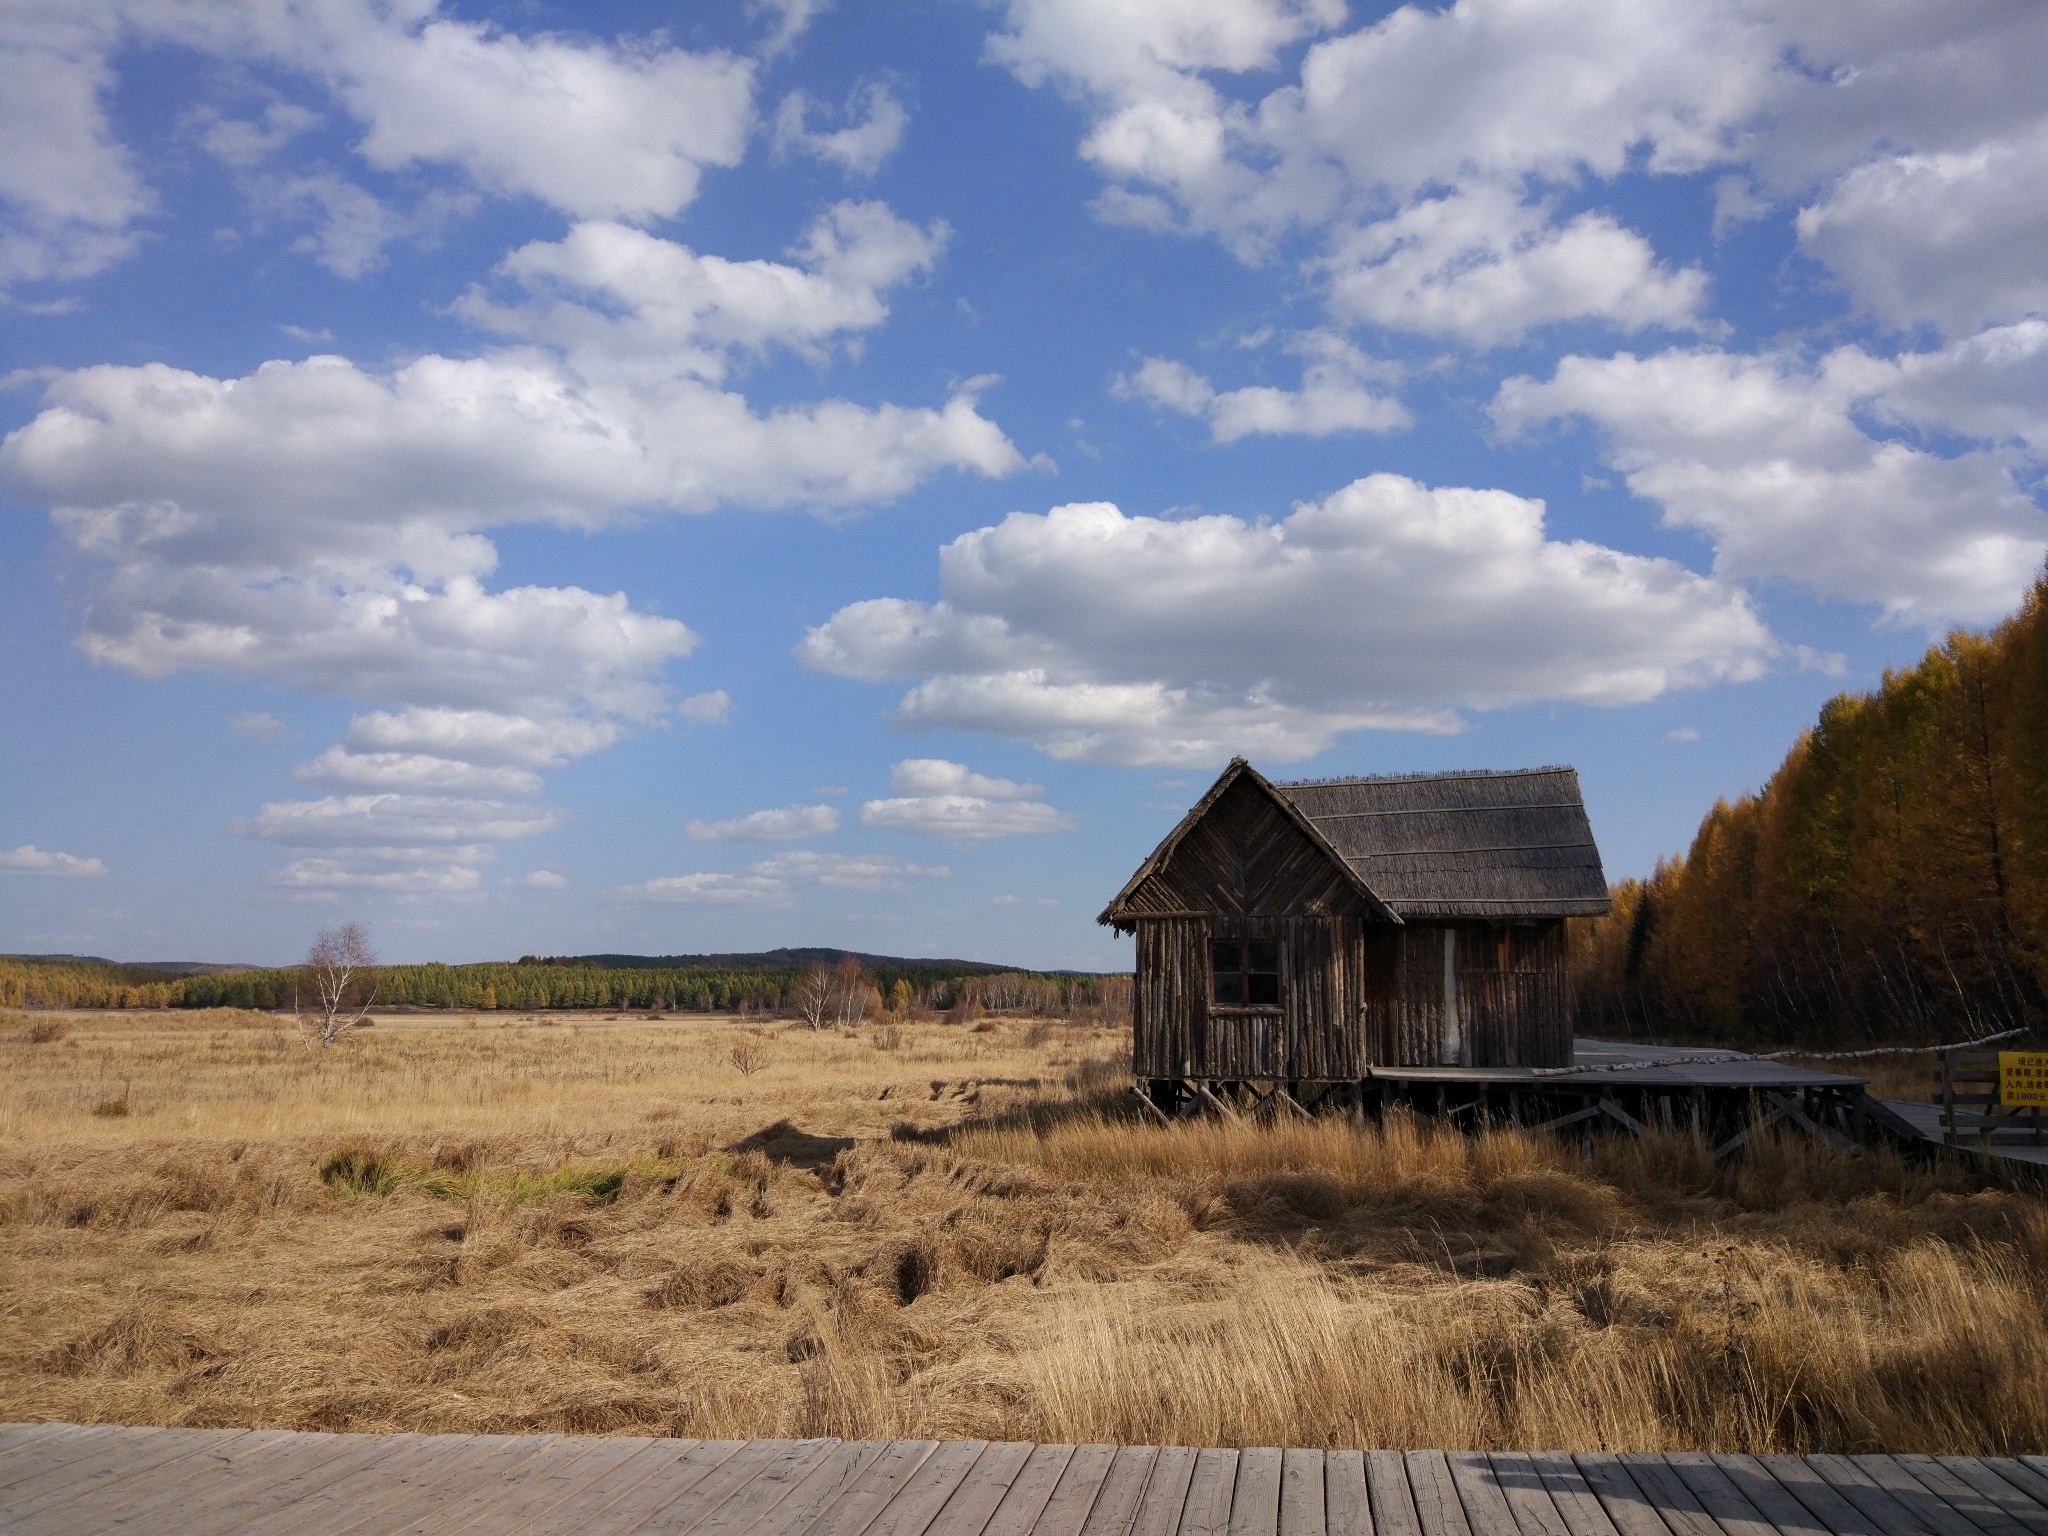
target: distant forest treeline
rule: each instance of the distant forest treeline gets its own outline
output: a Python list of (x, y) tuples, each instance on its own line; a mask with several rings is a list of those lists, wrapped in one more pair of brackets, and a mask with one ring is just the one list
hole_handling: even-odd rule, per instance
[(2041, 1022), (2048, 975), (2048, 575), (2043, 575), (2018, 613), (1987, 635), (1955, 631), (1914, 669), (1888, 673), (1877, 691), (1833, 698), (1759, 793), (1713, 807), (1684, 857), (1661, 863), (1651, 879), (1617, 885), (1611, 916), (1575, 926), (1573, 953), (1582, 1029), (1785, 1042), (1955, 1039)]
[[(516, 963), (396, 965), (377, 968), (378, 1004), (478, 1010), (588, 1009), (777, 1012), (804, 971), (850, 958), (843, 951), (801, 950), (758, 956), (671, 957), (678, 964), (625, 956), (566, 959), (527, 957)], [(191, 976), (95, 961), (0, 958), (0, 1007), (290, 1009), (296, 987), (309, 1001), (313, 993), (296, 968), (254, 969)], [(974, 962), (912, 961), (856, 954), (850, 957), (888, 999), (901, 981), (913, 1005), (943, 1011), (969, 1005), (1071, 1012), (1128, 1009), (1128, 977), (1009, 971)]]

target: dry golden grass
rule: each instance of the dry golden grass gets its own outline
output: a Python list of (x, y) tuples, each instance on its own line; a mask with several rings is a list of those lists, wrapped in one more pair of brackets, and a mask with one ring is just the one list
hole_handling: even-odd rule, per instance
[(1397, 1122), (1380, 1131), (1331, 1122), (1158, 1128), (1122, 1114), (1117, 1032), (1039, 1022), (903, 1023), (851, 1035), (724, 1019), (387, 1019), (323, 1057), (265, 1017), (223, 1014), (68, 1016), (63, 1032), (30, 1038), (47, 1016), (0, 1015), (0, 1417), (364, 1429), (973, 1436), (1234, 1444), (2011, 1452), (2048, 1447), (2048, 1213), (2035, 1197), (1781, 1140), (1719, 1169), (1686, 1138), (1609, 1143), (1587, 1168), (1572, 1148), (1501, 1132), (1470, 1141)]

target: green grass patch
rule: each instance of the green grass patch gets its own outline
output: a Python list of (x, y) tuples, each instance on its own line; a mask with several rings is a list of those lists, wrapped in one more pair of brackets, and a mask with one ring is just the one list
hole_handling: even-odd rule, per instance
[(348, 1145), (336, 1150), (319, 1165), (318, 1176), (331, 1191), (346, 1198), (377, 1197), (387, 1196), (422, 1178), (425, 1170), (393, 1154), (357, 1145)]
[(330, 1154), (317, 1168), (322, 1183), (342, 1198), (388, 1197), (410, 1189), (440, 1199), (467, 1199), (485, 1189), (500, 1189), (519, 1203), (572, 1194), (592, 1209), (614, 1204), (621, 1196), (629, 1178), (638, 1173), (657, 1185), (674, 1182), (677, 1166), (640, 1161), (614, 1164), (566, 1163), (547, 1170), (497, 1169), (447, 1170), (426, 1166), (389, 1151), (349, 1143)]
[(619, 1198), (631, 1169), (628, 1165), (582, 1165), (566, 1164), (540, 1173), (517, 1171), (510, 1175), (508, 1187), (513, 1198), (521, 1202), (571, 1193), (580, 1197), (588, 1207), (595, 1208), (612, 1204)]

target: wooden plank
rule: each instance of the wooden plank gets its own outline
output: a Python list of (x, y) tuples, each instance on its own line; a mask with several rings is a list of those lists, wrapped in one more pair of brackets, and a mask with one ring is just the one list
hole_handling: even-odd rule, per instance
[[(1027, 1442), (1002, 1442), (987, 1445), (924, 1528), (929, 1536), (979, 1536), (1038, 1447)], [(906, 1490), (883, 1515), (868, 1536), (917, 1536), (909, 1527), (911, 1490)], [(906, 1506), (901, 1530), (891, 1524), (898, 1519), (897, 1504)], [(932, 1475), (930, 1462), (919, 1477)]]
[[(183, 1531), (215, 1529), (244, 1522), (278, 1506), (276, 1491), (281, 1485), (320, 1488), (377, 1459), (382, 1449), (374, 1437), (279, 1433), (278, 1440), (114, 1513), (101, 1512), (68, 1526), (50, 1528), (48, 1536), (68, 1536), (71, 1531), (112, 1531), (135, 1526), (165, 1536)], [(283, 1503), (290, 1503), (293, 1495), (285, 1493)]]
[(1808, 1465), (1878, 1527), (1883, 1536), (1936, 1536), (1918, 1515), (1877, 1484), (1865, 1471), (1846, 1456), (1831, 1454), (1814, 1454), (1805, 1458)]
[(637, 1530), (671, 1536), (687, 1531), (699, 1536), (735, 1536), (766, 1514), (840, 1444), (836, 1438), (809, 1438), (800, 1440), (766, 1440), (750, 1442), (748, 1446), (682, 1498), (671, 1502), (644, 1522)]
[(1280, 1483), (1279, 1536), (1326, 1536), (1327, 1522), (1324, 1454), (1319, 1450), (1288, 1448), (1283, 1452)]
[(221, 1455), (192, 1476), (138, 1490), (134, 1498), (118, 1506), (79, 1511), (74, 1518), (38, 1526), (45, 1536), (74, 1536), (88, 1532), (140, 1530), (163, 1536), (218, 1527), (214, 1512), (246, 1495), (254, 1495), (346, 1447), (333, 1444), (341, 1438), (330, 1434), (299, 1434), (269, 1430), (261, 1443), (242, 1442), (233, 1456)]
[(1951, 1510), (1988, 1536), (2031, 1536), (2027, 1526), (2011, 1515), (1996, 1501), (1987, 1497), (1932, 1457), (1921, 1455), (1899, 1455), (1891, 1458), (1895, 1464)]
[(864, 1472), (890, 1447), (888, 1442), (868, 1440), (838, 1443), (822, 1458), (814, 1462), (796, 1485), (774, 1504), (752, 1509), (735, 1529), (744, 1530), (748, 1536), (799, 1536), (854, 1486)]
[(8, 1501), (11, 1518), (23, 1520), (77, 1503), (81, 1507), (104, 1509), (135, 1496), (138, 1489), (163, 1480), (178, 1480), (212, 1464), (207, 1459), (259, 1433), (245, 1429), (211, 1431), (156, 1431), (145, 1442), (114, 1436), (85, 1457), (61, 1470), (55, 1478), (24, 1488)]
[[(2015, 1487), (1991, 1467), (1974, 1458), (1939, 1458), (1937, 1464), (1944, 1470), (1996, 1505), (2006, 1516), (2036, 1536), (2048, 1536), (2048, 1508)], [(1917, 1463), (1921, 1457), (1899, 1458), (1919, 1475)]]
[(1057, 1485), (1031, 1528), (1033, 1536), (1078, 1536), (1101, 1486), (1113, 1463), (1117, 1448), (1106, 1443), (1075, 1446)]
[(1671, 1536), (1671, 1530), (1658, 1511), (1652, 1498), (1641, 1489), (1619, 1457), (1612, 1453), (1582, 1453), (1571, 1457), (1573, 1463), (1597, 1498), (1603, 1512), (1622, 1536)]
[[(129, 1518), (129, 1511), (150, 1506), (171, 1492), (195, 1485), (205, 1488), (209, 1476), (218, 1473), (223, 1457), (271, 1444), (282, 1432), (163, 1430), (149, 1431), (148, 1465), (121, 1470), (117, 1461), (124, 1447), (142, 1443), (126, 1435), (111, 1441), (97, 1463), (114, 1475), (67, 1483), (62, 1489), (24, 1488), (7, 1501), (8, 1529), (34, 1531), (39, 1536), (52, 1536), (67, 1530), (93, 1530)], [(187, 1454), (162, 1460), (162, 1452), (183, 1447)]]
[(340, 1485), (354, 1474), (383, 1464), (395, 1454), (426, 1437), (416, 1434), (352, 1435), (334, 1437), (352, 1443), (312, 1466), (301, 1466), (262, 1489), (248, 1492), (221, 1519), (226, 1524), (230, 1516), (239, 1531), (257, 1528), (267, 1516), (293, 1510), (310, 1497), (333, 1498)]
[[(787, 1452), (793, 1441), (757, 1439), (742, 1442), (734, 1453), (703, 1477), (690, 1480), (687, 1485), (668, 1494), (631, 1529), (637, 1532), (681, 1533), (707, 1519), (735, 1493)], [(804, 1442), (815, 1447), (818, 1442)]]
[(682, 1439), (653, 1442), (649, 1450), (579, 1499), (566, 1503), (533, 1523), (521, 1536), (581, 1536), (593, 1530), (623, 1531), (633, 1529), (653, 1511), (678, 1498), (742, 1450), (746, 1442), (733, 1440), (696, 1441)]
[(2048, 1473), (2039, 1472), (2015, 1458), (1981, 1458), (1980, 1463), (2039, 1504), (2048, 1507)]
[(1240, 1449), (1227, 1536), (1277, 1536), (1280, 1488), (1284, 1459), (1280, 1448), (1261, 1447)]
[(1437, 1450), (1407, 1451), (1403, 1459), (1422, 1536), (1473, 1536), (1444, 1453)]
[(1154, 1460), (1153, 1469), (1133, 1523), (1132, 1536), (1177, 1536), (1199, 1453), (1189, 1446), (1160, 1447)]
[(429, 1437), (449, 1454), (413, 1464), (357, 1505), (341, 1506), (318, 1500), (312, 1520), (287, 1528), (311, 1536), (333, 1536), (369, 1530), (383, 1536), (395, 1527), (445, 1509), (510, 1472), (562, 1439), (558, 1434), (539, 1436), (501, 1435), (454, 1435)]
[(1205, 1448), (1199, 1451), (1182, 1513), (1179, 1536), (1227, 1536), (1239, 1454), (1235, 1449)]
[(1487, 1457), (1494, 1487), (1505, 1501), (1515, 1526), (1525, 1536), (1574, 1536), (1570, 1526), (1554, 1501), (1532, 1456), (1527, 1453), (1493, 1453)]
[(385, 1508), (402, 1500), (409, 1485), (421, 1478), (454, 1478), (490, 1451), (491, 1445), (469, 1435), (415, 1435), (373, 1436), (383, 1453), (326, 1487), (312, 1504), (286, 1504), (250, 1519), (236, 1536), (321, 1536), (360, 1519), (361, 1511)]
[[(986, 1455), (993, 1449), (985, 1440), (944, 1441), (891, 1499), (867, 1529), (863, 1536), (922, 1536)], [(1023, 1458), (1019, 1454), (1015, 1463), (1020, 1466)]]
[[(1058, 1485), (1075, 1450), (1071, 1445), (1043, 1444), (1034, 1448), (990, 1515), (984, 1528), (985, 1536), (1028, 1536)], [(948, 1536), (954, 1536), (951, 1526), (947, 1527)]]
[[(883, 1443), (881, 1452), (839, 1498), (826, 1507), (819, 1519), (804, 1528), (813, 1536), (860, 1536), (938, 1449), (939, 1442), (931, 1440), (900, 1440)], [(792, 1528), (788, 1536), (796, 1536), (797, 1528)]]
[(1365, 1472), (1364, 1454), (1357, 1450), (1336, 1450), (1325, 1453), (1326, 1536), (1376, 1536)]
[(105, 1430), (106, 1426), (79, 1425), (60, 1421), (33, 1422), (0, 1424), (0, 1483), (6, 1480), (5, 1468), (40, 1446), (47, 1451), (66, 1442), (81, 1444), (89, 1440), (94, 1430)]
[(2021, 1479), (2029, 1479), (2028, 1468), (1996, 1456), (1943, 1456), (1938, 1460), (1964, 1482), (1995, 1499), (2017, 1520), (2032, 1530), (2038, 1520), (2048, 1520), (2048, 1476), (2038, 1480), (2038, 1489), (2031, 1489)]
[(1376, 1536), (1422, 1536), (1421, 1522), (1410, 1488), (1405, 1461), (1400, 1453), (1392, 1451), (1372, 1451), (1364, 1454), (1365, 1470)]
[[(120, 1429), (110, 1425), (49, 1467), (41, 1467), (9, 1490), (10, 1503), (44, 1497), (95, 1475), (103, 1479), (142, 1466), (149, 1457), (159, 1461), (190, 1453), (192, 1431), (165, 1429)], [(219, 1430), (204, 1432), (218, 1439), (242, 1433), (246, 1430)]]
[(6, 1455), (0, 1458), (0, 1491), (32, 1479), (52, 1477), (61, 1469), (89, 1453), (98, 1441), (109, 1438), (117, 1432), (115, 1426), (50, 1424), (8, 1427), (10, 1431), (31, 1430), (47, 1432), (8, 1439)]
[(1595, 1493), (1571, 1458), (1563, 1453), (1531, 1453), (1528, 1463), (1538, 1474), (1572, 1536), (1621, 1536)]
[(1446, 1459), (1468, 1522), (1475, 1536), (1519, 1536), (1518, 1524), (1496, 1479), (1486, 1452), (1458, 1451), (1447, 1454)]
[(1803, 1457), (1792, 1455), (1759, 1455), (1752, 1459), (1780, 1485), (1810, 1511), (1826, 1530), (1839, 1536), (1885, 1536), (1883, 1527), (1846, 1499)]
[(1776, 1528), (1711, 1457), (1701, 1452), (1667, 1453), (1664, 1459), (1698, 1500), (1703, 1509), (1730, 1536), (1775, 1536)]
[(1979, 1529), (1971, 1519), (1950, 1506), (1942, 1497), (1931, 1490), (1890, 1455), (1857, 1455), (1847, 1458), (1876, 1484), (1913, 1512), (1916, 1518), (1939, 1536), (1979, 1536)]
[(1622, 1453), (1618, 1459), (1650, 1501), (1674, 1536), (1722, 1536), (1715, 1522), (1673, 1467), (1660, 1455), (1653, 1453)]
[(598, 1479), (647, 1450), (646, 1440), (582, 1437), (558, 1444), (551, 1453), (524, 1466), (500, 1485), (495, 1498), (478, 1493), (465, 1516), (456, 1515), (434, 1528), (438, 1536), (455, 1536), (459, 1531), (480, 1529), (493, 1533), (520, 1529), (567, 1501), (576, 1501)]
[(1158, 1454), (1158, 1448), (1151, 1446), (1129, 1446), (1118, 1450), (1082, 1528), (1082, 1536), (1127, 1536), (1134, 1523)]
[[(1757, 1457), (1735, 1454), (1719, 1454), (1710, 1458), (1741, 1494), (1775, 1530), (1787, 1536), (1833, 1536), (1833, 1528), (1779, 1481)], [(1854, 1511), (1845, 1505), (1844, 1509), (1853, 1516)]]

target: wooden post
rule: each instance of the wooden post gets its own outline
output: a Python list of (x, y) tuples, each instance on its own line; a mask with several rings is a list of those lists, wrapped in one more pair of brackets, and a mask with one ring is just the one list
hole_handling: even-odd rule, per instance
[(1143, 1108), (1163, 1126), (1170, 1126), (1171, 1122), (1166, 1114), (1153, 1100), (1145, 1089), (1134, 1084), (1131, 1091)]
[(1197, 1082), (1196, 1087), (1197, 1096), (1213, 1108), (1225, 1119), (1231, 1121), (1239, 1120), (1239, 1116), (1214, 1093), (1206, 1082)]

